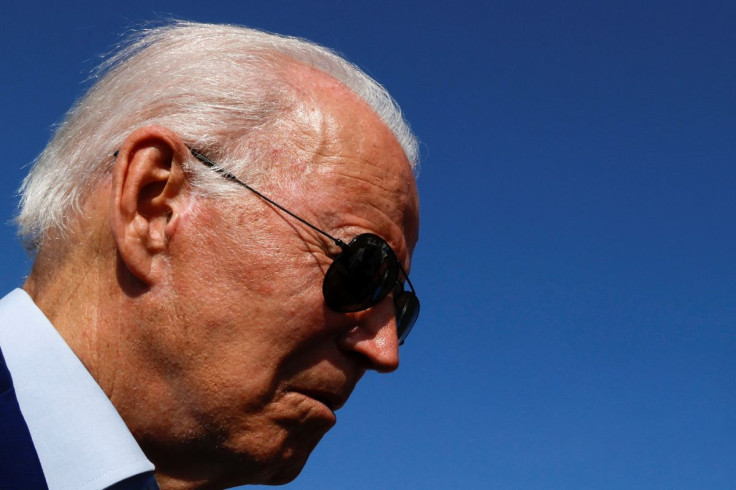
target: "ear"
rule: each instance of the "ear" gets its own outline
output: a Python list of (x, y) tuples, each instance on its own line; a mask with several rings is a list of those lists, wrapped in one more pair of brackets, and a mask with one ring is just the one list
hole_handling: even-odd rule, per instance
[(110, 217), (112, 234), (122, 261), (133, 275), (148, 285), (154, 283), (158, 276), (157, 260), (167, 249), (169, 238), (175, 232), (182, 213), (186, 210), (187, 189), (182, 164), (189, 156), (189, 150), (177, 135), (169, 130), (158, 126), (148, 126), (137, 130), (128, 137), (118, 151), (113, 172)]

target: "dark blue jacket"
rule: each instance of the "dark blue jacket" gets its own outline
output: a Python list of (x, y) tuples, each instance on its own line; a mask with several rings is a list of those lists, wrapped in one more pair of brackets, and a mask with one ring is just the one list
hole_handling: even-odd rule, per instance
[(33, 490), (40, 489), (48, 489), (38, 457), (25, 421), (20, 410), (13, 385), (11, 376), (8, 370), (1, 349), (0, 352), (0, 488)]

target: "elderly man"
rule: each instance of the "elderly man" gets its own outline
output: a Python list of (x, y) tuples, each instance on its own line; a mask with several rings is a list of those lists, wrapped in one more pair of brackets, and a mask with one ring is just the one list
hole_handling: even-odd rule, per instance
[(13, 488), (156, 488), (219, 488), (250, 483), (282, 484), (295, 478), (366, 370), (389, 372), (399, 367), (399, 348), (417, 318), (419, 303), (406, 273), (418, 235), (418, 201), (413, 172), (417, 159), (416, 142), (393, 100), (379, 84), (332, 52), (308, 42), (238, 27), (178, 23), (142, 32), (102, 66), (95, 86), (73, 107), (23, 183), (19, 228), (36, 261), (25, 285), (0, 301), (0, 377), (1, 481)]

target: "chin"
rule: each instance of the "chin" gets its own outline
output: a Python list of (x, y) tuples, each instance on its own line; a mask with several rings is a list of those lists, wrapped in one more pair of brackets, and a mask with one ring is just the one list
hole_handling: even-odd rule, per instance
[(287, 467), (281, 467), (272, 475), (266, 480), (262, 482), (262, 484), (269, 485), (283, 485), (291, 482), (296, 479), (299, 474), (300, 474), (306, 463), (306, 458), (302, 463)]
[(316, 438), (314, 434), (290, 433), (286, 439), (271, 447), (262, 447), (254, 453), (252, 446), (246, 454), (242, 454), (231, 461), (230, 471), (226, 471), (228, 477), (222, 486), (227, 488), (235, 486), (248, 484), (279, 485), (287, 484), (296, 479), (303, 469), (310, 455), (324, 434)]
[[(309, 457), (321, 438), (321, 435), (318, 439), (310, 443), (302, 440), (289, 440), (282, 450), (276, 461), (272, 462), (271, 469), (271, 473), (263, 484), (276, 485), (282, 485), (290, 482), (297, 478), (306, 464)], [(298, 437), (293, 438), (298, 439)]]

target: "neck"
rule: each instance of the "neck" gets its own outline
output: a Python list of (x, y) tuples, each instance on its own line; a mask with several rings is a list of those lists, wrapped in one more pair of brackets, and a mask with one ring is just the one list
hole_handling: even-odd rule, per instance
[(100, 316), (100, 307), (104, 301), (100, 294), (102, 290), (100, 282), (101, 278), (96, 274), (94, 266), (80, 266), (66, 254), (52, 253), (40, 250), (32, 270), (23, 287), (70, 347), (96, 379), (98, 370), (95, 360), (99, 354), (100, 328), (104, 323)]

